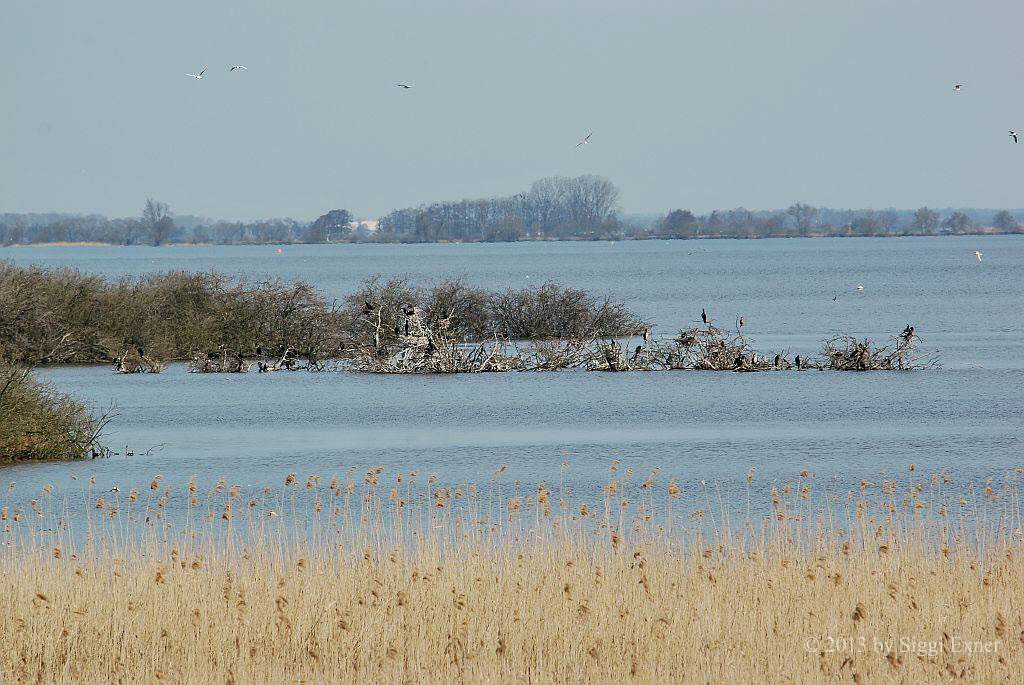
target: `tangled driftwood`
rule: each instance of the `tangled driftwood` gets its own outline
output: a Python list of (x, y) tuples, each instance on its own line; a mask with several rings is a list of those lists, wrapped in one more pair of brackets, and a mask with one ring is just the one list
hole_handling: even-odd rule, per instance
[[(649, 329), (626, 339), (604, 337), (596, 328), (565, 339), (513, 341), (496, 334), (483, 342), (466, 342), (467, 334), (455, 311), (425, 313), (417, 306), (392, 299), (365, 300), (358, 317), (359, 333), (350, 337), (330, 360), (333, 369), (385, 374), (438, 374), (522, 371), (551, 371), (576, 368), (609, 372), (674, 370), (752, 372), (817, 369), (844, 371), (924, 369), (938, 366), (934, 360), (919, 361), (917, 347), (920, 340), (913, 326), (909, 326), (886, 347), (848, 336), (836, 336), (824, 343), (821, 358), (791, 357), (784, 351), (766, 354), (756, 351), (744, 334), (742, 318), (733, 331), (720, 328), (709, 321), (702, 326), (683, 329), (673, 339), (652, 339)], [(254, 368), (261, 372), (284, 370), (323, 370), (329, 366), (314, 352), (299, 353), (294, 347), (287, 347), (276, 360), (268, 360), (262, 348), (257, 347), (255, 359), (223, 345), (217, 351), (195, 355), (190, 363), (190, 371), (206, 373), (242, 373)], [(129, 367), (130, 351), (118, 364)]]
[(159, 373), (163, 371), (165, 367), (164, 362), (146, 355), (142, 348), (128, 348), (114, 361), (113, 368), (116, 373), (126, 374), (143, 373)]
[(791, 358), (784, 352), (762, 354), (753, 349), (739, 325), (735, 331), (727, 331), (710, 324), (681, 330), (677, 337), (667, 340), (652, 340), (647, 330), (640, 339), (602, 339), (583, 337), (554, 341), (537, 341), (521, 346), (500, 338), (472, 345), (461, 341), (453, 334), (450, 315), (431, 327), (425, 324), (417, 308), (402, 308), (402, 321), (395, 325), (396, 335), (386, 336), (383, 321), (394, 321), (394, 315), (368, 306), (364, 316), (365, 324), (372, 332), (372, 342), (348, 350), (349, 358), (342, 368), (375, 373), (464, 373), (514, 371), (549, 371), (572, 368), (611, 372), (672, 370), (754, 372), (785, 370), (825, 369), (841, 371), (932, 368), (937, 365), (935, 361), (920, 362), (917, 355), (918, 335), (910, 325), (894, 341), (893, 346), (881, 347), (846, 336), (835, 337), (824, 344), (822, 359)]
[[(697, 370), (750, 372), (790, 369), (797, 366), (780, 352), (774, 355), (757, 353), (738, 328), (735, 333), (709, 325), (681, 330), (677, 337), (666, 341), (651, 341), (648, 334), (634, 346), (632, 338), (623, 344), (616, 340), (597, 342), (588, 366), (590, 370), (612, 371)], [(807, 364), (801, 363), (801, 368), (808, 368)]]
[(305, 358), (301, 358), (293, 347), (287, 347), (277, 360), (268, 360), (262, 351), (257, 352), (257, 358), (252, 362), (239, 351), (229, 350), (223, 345), (219, 350), (194, 355), (189, 364), (189, 371), (197, 373), (245, 373), (255, 368), (259, 372), (289, 371), (302, 370), (319, 371), (325, 368), (324, 362), (311, 352)]
[(914, 327), (909, 325), (897, 336), (892, 337), (890, 345), (880, 347), (867, 339), (859, 340), (851, 336), (843, 335), (834, 337), (824, 343), (822, 351), (824, 359), (821, 368), (842, 371), (899, 370), (909, 370), (933, 368), (939, 365), (934, 358), (920, 359), (918, 351), (919, 337)]
[(221, 345), (219, 350), (195, 354), (190, 361), (188, 371), (198, 373), (243, 373), (249, 371), (250, 365), (238, 351), (229, 351), (226, 346)]
[(385, 335), (385, 322), (394, 319), (386, 316), (382, 308), (368, 307), (364, 313), (363, 323), (372, 331), (372, 344), (356, 344), (347, 351), (349, 358), (344, 367), (352, 370), (376, 373), (396, 374), (405, 373), (465, 373), (498, 372), (523, 369), (522, 360), (517, 354), (507, 354), (508, 342), (498, 338), (474, 344), (467, 344), (459, 340), (452, 331), (452, 315), (445, 317), (433, 326), (426, 325), (418, 308), (410, 306), (401, 306), (402, 322), (394, 325), (394, 335)]

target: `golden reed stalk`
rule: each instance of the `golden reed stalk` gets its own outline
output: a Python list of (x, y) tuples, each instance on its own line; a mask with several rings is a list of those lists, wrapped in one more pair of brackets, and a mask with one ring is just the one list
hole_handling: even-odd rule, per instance
[(58, 496), (48, 487), (27, 503), (13, 487), (0, 514), (0, 681), (5, 682), (658, 682), (942, 682), (1009, 682), (1024, 672), (1024, 566), (1016, 475), (997, 485), (957, 486), (944, 475), (863, 484), (858, 492), (828, 493), (806, 472), (792, 484), (774, 487), (762, 513), (736, 516), (710, 487), (637, 478), (613, 465), (613, 478), (591, 502), (580, 499), (565, 484), (527, 488), (494, 479), (484, 487), (441, 488), (436, 481), (402, 473), (389, 485), (380, 469), (326, 484), (292, 475), (281, 489), (251, 493), (222, 481), (205, 494), (192, 482), (176, 491), (157, 477), (146, 487), (109, 492), (84, 483), (79, 494)]

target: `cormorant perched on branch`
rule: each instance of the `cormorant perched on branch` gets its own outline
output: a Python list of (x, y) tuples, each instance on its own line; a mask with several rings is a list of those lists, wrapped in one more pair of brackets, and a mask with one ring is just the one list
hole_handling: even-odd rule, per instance
[(367, 315), (371, 314), (374, 310), (374, 308), (368, 301), (364, 301), (363, 315)]
[(802, 362), (800, 355), (795, 356), (795, 365), (798, 370), (801, 368), (801, 360)]
[(708, 324), (708, 317), (705, 309), (703, 307), (702, 310), (701, 317), (704, 324)]
[(407, 306), (406, 306), (404, 310), (404, 312), (405, 316), (410, 317), (415, 315), (415, 307)]
[(408, 317), (405, 321), (405, 335), (409, 336), (410, 332), (409, 321)]
[(136, 348), (138, 353), (140, 357), (145, 357), (145, 351), (144, 349), (141, 345)]
[(777, 369), (780, 365), (781, 367), (782, 360), (781, 355), (777, 354), (774, 359), (774, 365)]
[(906, 341), (907, 341), (913, 337), (915, 333), (915, 328), (908, 324), (900, 336)]

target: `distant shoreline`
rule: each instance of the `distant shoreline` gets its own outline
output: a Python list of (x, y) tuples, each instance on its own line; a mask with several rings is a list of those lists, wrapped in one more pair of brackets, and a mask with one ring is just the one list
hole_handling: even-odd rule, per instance
[(346, 241), (307, 243), (302, 242), (282, 243), (265, 243), (243, 242), (236, 243), (186, 242), (172, 242), (157, 246), (136, 243), (129, 245), (119, 243), (95, 241), (64, 241), (0, 245), (0, 248), (37, 248), (132, 247), (190, 247), (199, 248), (215, 246), (222, 247), (321, 245), (371, 244), (376, 245), (453, 244), (480, 244), (554, 242), (601, 242), (660, 241), (742, 240), (839, 238), (846, 239), (919, 237), (926, 238), (1013, 235), (1024, 235), (1022, 231), (1007, 231), (990, 228), (983, 228), (971, 232), (930, 234), (905, 232), (876, 235), (849, 235), (818, 233), (807, 235), (765, 235), (743, 236), (735, 235), (701, 236), (682, 238), (670, 238), (659, 236), (629, 236), (617, 238), (574, 238), (570, 237), (562, 238), (543, 237), (506, 241), (485, 241), (481, 240), (467, 241), (446, 240), (430, 241)]

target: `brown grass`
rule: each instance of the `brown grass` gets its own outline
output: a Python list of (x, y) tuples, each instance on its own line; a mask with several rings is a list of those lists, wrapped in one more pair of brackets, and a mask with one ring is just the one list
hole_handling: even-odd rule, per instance
[(859, 492), (827, 493), (808, 475), (773, 489), (766, 515), (728, 526), (726, 510), (692, 509), (682, 503), (715, 498), (705, 486), (618, 474), (592, 500), (581, 499), (562, 486), (515, 487), (496, 479), (485, 487), (444, 488), (406, 473), (389, 478), (376, 469), (360, 480), (293, 477), (274, 492), (247, 491), (222, 481), (207, 494), (193, 483), (169, 488), (161, 479), (113, 493), (87, 484), (73, 497), (48, 491), (8, 495), (0, 556), (0, 680), (59, 682), (355, 682), (359, 681), (642, 682), (1011, 681), (1024, 669), (1024, 584), (1018, 495), (1015, 482), (958, 487), (939, 474), (865, 484)]

